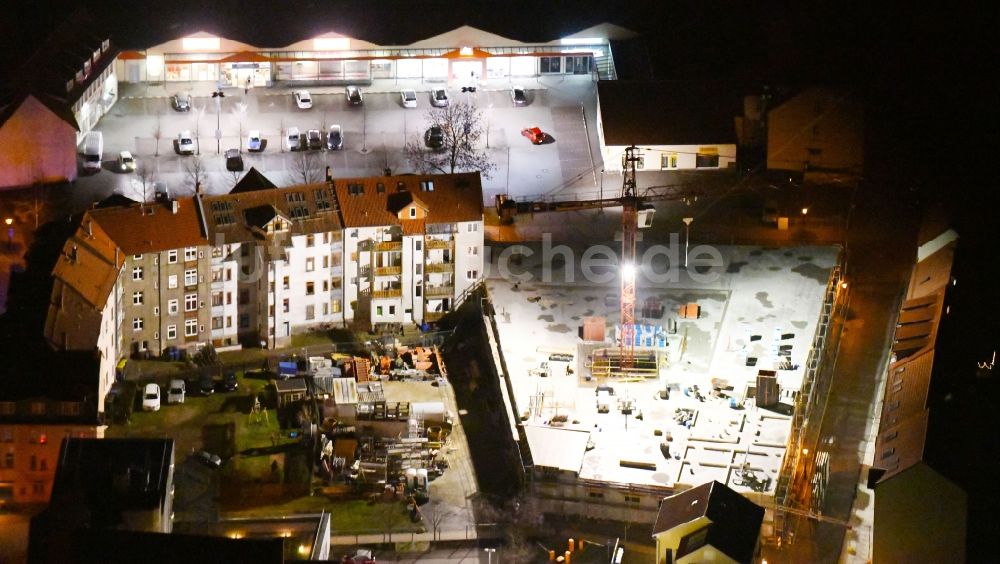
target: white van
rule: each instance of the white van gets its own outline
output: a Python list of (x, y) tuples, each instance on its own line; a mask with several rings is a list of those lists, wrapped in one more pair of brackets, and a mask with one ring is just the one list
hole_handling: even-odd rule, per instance
[(86, 171), (100, 171), (103, 152), (103, 136), (101, 131), (91, 131), (85, 137), (83, 154), (84, 158), (83, 166)]

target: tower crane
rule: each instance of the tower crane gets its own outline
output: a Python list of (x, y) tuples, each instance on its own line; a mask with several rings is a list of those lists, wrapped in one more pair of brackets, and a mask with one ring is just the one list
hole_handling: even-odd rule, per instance
[(636, 164), (641, 159), (638, 148), (634, 145), (626, 148), (623, 158), (623, 183), (621, 193), (618, 197), (578, 200), (529, 200), (515, 201), (499, 194), (496, 199), (497, 210), (502, 219), (508, 219), (518, 213), (570, 211), (622, 207), (622, 233), (620, 307), (620, 332), (619, 353), (620, 373), (625, 376), (633, 369), (635, 361), (635, 314), (636, 292), (635, 279), (638, 269), (636, 262), (636, 246), (638, 229), (651, 227), (653, 211), (652, 202), (697, 199), (698, 191), (690, 186), (676, 185), (662, 185), (647, 187), (640, 193), (636, 179)]

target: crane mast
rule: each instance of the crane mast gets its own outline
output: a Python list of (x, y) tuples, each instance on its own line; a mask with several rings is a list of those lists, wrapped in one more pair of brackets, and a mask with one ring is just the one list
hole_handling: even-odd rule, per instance
[(641, 200), (637, 194), (636, 175), (636, 163), (639, 159), (634, 145), (625, 149), (623, 168), (623, 182), (621, 202), (623, 208), (622, 217), (621, 286), (620, 303), (621, 310), (620, 319), (620, 372), (626, 377), (634, 365), (635, 323), (635, 310), (636, 292), (635, 281), (637, 268), (636, 261), (636, 242), (638, 226), (638, 213)]

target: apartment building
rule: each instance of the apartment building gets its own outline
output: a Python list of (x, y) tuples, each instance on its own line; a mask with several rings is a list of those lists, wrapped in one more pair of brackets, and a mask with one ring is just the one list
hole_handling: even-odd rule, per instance
[[(483, 276), (483, 221), (481, 180), (478, 172), (449, 175), (415, 175), (333, 180), (322, 183), (242, 192), (88, 211), (54, 272), (55, 282), (46, 329), (48, 341), (56, 349), (88, 350), (97, 346), (97, 337), (89, 326), (105, 327), (111, 379), (117, 359), (127, 356), (159, 355), (172, 347), (192, 351), (208, 342), (218, 347), (241, 345), (276, 347), (288, 345), (293, 334), (320, 327), (352, 325), (366, 330), (390, 330), (405, 324), (433, 323), (459, 304)], [(98, 239), (101, 244), (100, 260), (89, 258)], [(97, 276), (100, 286), (88, 281)]]

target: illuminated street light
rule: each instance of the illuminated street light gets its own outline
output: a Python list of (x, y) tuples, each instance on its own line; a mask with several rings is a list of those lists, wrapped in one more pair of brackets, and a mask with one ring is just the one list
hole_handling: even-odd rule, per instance
[(694, 217), (684, 217), (683, 221), (685, 225), (685, 249), (684, 264), (684, 268), (687, 269), (688, 265), (689, 238), (689, 230), (690, 224), (694, 221)]
[(494, 548), (485, 548), (484, 550), (488, 555), (488, 564), (492, 564), (493, 560), (493, 555), (496, 551), (496, 549)]
[(842, 289), (846, 289), (848, 287), (848, 283), (846, 281), (841, 283), (841, 287)]
[(803, 215), (807, 215), (809, 210), (809, 208), (807, 207), (803, 207), (801, 211), (801, 212)]

